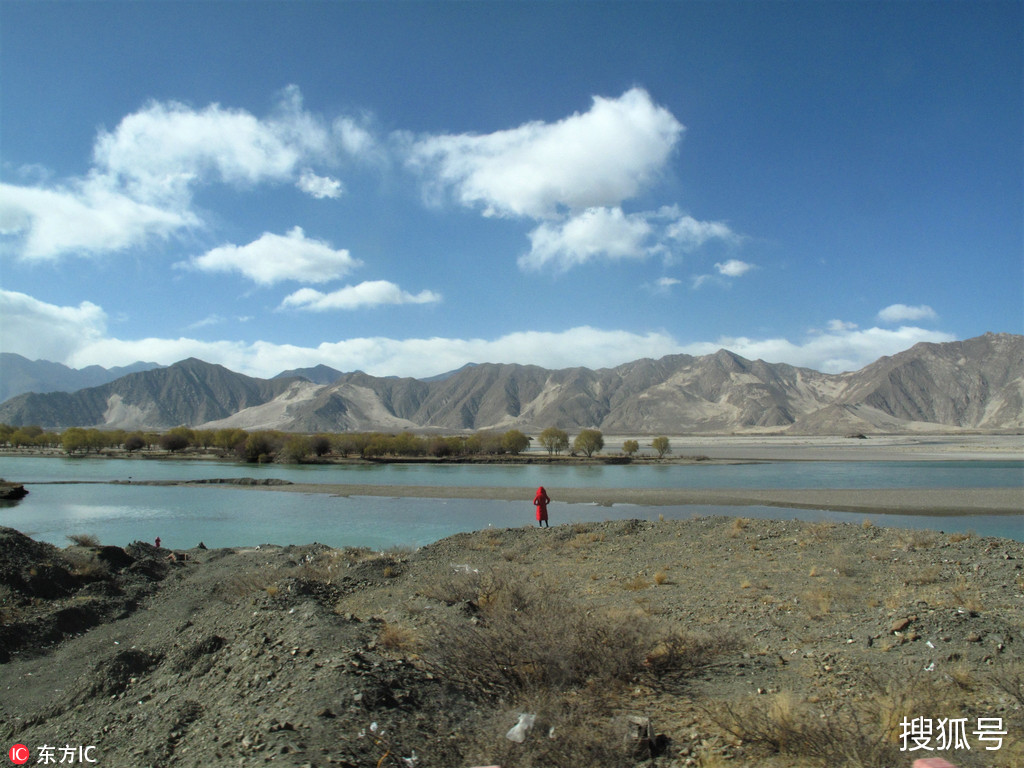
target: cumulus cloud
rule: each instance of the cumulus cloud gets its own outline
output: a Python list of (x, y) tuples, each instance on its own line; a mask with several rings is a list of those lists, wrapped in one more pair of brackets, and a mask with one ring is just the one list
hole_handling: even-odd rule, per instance
[(373, 157), (378, 151), (372, 135), (357, 119), (341, 117), (330, 123), (303, 108), (300, 90), (292, 85), (284, 90), (276, 108), (265, 117), (215, 104), (198, 109), (177, 101), (151, 101), (139, 110), (124, 117), (113, 130), (100, 130), (93, 146), (92, 169), (84, 176), (59, 182), (21, 186), (0, 184), (0, 234), (18, 257), (29, 260), (53, 260), (69, 254), (89, 255), (141, 246), (152, 238), (165, 238), (204, 223), (192, 207), (192, 195), (197, 186), (222, 183), (243, 189), (266, 183), (289, 183), (317, 198), (338, 198), (344, 190), (340, 180), (314, 172), (314, 163), (335, 164), (341, 156), (363, 153)]
[(937, 314), (931, 307), (926, 305), (912, 306), (901, 304), (893, 304), (881, 310), (878, 314), (879, 321), (891, 324), (910, 321), (929, 320), (937, 319)]
[(591, 208), (562, 222), (555, 223), (545, 222), (530, 233), (531, 251), (520, 257), (518, 263), (523, 269), (539, 269), (552, 264), (560, 272), (596, 258), (616, 260), (628, 258), (642, 258), (649, 254), (645, 242), (653, 229), (643, 215), (627, 215), (617, 208)]
[(190, 212), (168, 210), (134, 200), (113, 188), (102, 178), (93, 177), (66, 187), (51, 189), (24, 187), (0, 183), (0, 237), (12, 244), (19, 258), (26, 261), (51, 261), (66, 255), (88, 255), (118, 251), (143, 244), (152, 237), (165, 239), (182, 229), (198, 225), (198, 219)]
[(710, 241), (717, 240), (734, 244), (740, 241), (741, 237), (732, 231), (729, 226), (722, 222), (708, 221), (700, 221), (688, 215), (683, 215), (669, 225), (666, 231), (667, 238), (679, 244), (684, 251), (695, 251)]
[(328, 177), (319, 176), (310, 170), (305, 169), (296, 184), (299, 189), (317, 199), (331, 198), (335, 199), (341, 197), (343, 193), (343, 184), (338, 180)]
[(106, 331), (106, 315), (102, 308), (86, 300), (75, 306), (59, 306), (44, 302), (23, 293), (0, 289), (0, 350), (22, 355), (30, 359), (43, 359), (59, 362), (63, 361), (80, 349), (102, 339)]
[(440, 294), (427, 290), (413, 295), (390, 281), (379, 280), (364, 282), (327, 293), (321, 292), (311, 288), (303, 288), (284, 298), (281, 308), (293, 308), (311, 311), (349, 310), (382, 305), (415, 304), (436, 303), (442, 300)]
[(754, 268), (754, 265), (737, 259), (730, 259), (723, 263), (717, 263), (714, 265), (719, 274), (729, 277), (739, 277)]
[[(621, 207), (596, 207), (553, 221), (544, 221), (530, 233), (531, 250), (519, 258), (518, 263), (522, 269), (533, 270), (549, 267), (561, 272), (594, 260), (642, 259), (655, 254), (665, 255), (669, 261), (678, 247), (688, 252), (713, 239), (721, 239), (733, 243), (742, 239), (720, 222), (700, 222), (687, 215), (682, 215), (675, 206), (666, 206), (659, 210), (625, 214)], [(723, 267), (740, 275), (754, 266), (730, 259)]]
[(283, 236), (267, 232), (251, 243), (241, 246), (230, 244), (215, 248), (200, 256), (193, 258), (188, 264), (202, 271), (215, 272), (238, 272), (262, 285), (270, 285), (287, 280), (320, 283), (338, 278), (361, 264), (345, 249), (335, 249), (326, 242), (307, 237), (301, 227), (296, 226)]
[(132, 196), (140, 200), (183, 203), (191, 186), (199, 182), (217, 181), (235, 185), (251, 186), (264, 181), (286, 181), (293, 177), (299, 164), (309, 159), (327, 157), (331, 147), (330, 133), (322, 121), (302, 109), (298, 89), (290, 88), (273, 116), (263, 120), (244, 110), (225, 108), (215, 102), (199, 111), (179, 102), (151, 102), (139, 111), (125, 117), (112, 132), (101, 132), (94, 147), (94, 164), (99, 171), (118, 180)]
[(637, 195), (661, 171), (685, 129), (668, 110), (655, 104), (647, 92), (637, 87), (614, 99), (595, 96), (590, 110), (553, 123), (534, 122), (484, 135), (466, 134), (432, 136), (413, 141), (408, 152), (408, 165), (422, 172), (434, 194), (450, 189), (458, 202), (465, 206), (482, 208), (485, 215), (524, 216), (541, 219), (559, 215), (565, 209), (577, 211), (593, 207), (611, 207)]

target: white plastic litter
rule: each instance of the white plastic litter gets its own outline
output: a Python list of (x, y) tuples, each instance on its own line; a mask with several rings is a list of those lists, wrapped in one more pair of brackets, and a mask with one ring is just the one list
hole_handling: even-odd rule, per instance
[(506, 738), (517, 743), (521, 743), (525, 740), (527, 732), (533, 727), (537, 715), (532, 714), (522, 713), (519, 717), (517, 724), (510, 729), (506, 734)]

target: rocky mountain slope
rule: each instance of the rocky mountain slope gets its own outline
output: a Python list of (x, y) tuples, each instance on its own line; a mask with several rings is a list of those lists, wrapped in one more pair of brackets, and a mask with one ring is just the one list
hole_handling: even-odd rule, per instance
[(237, 374), (224, 367), (189, 358), (166, 368), (130, 374), (102, 386), (83, 389), (73, 393), (22, 394), (0, 405), (0, 422), (37, 425), (59, 430), (72, 426), (102, 426), (112, 428), (168, 428), (175, 425), (200, 423), (220, 418), (273, 399), (287, 390), (297, 380), (287, 379), (266, 381)]
[(835, 434), (959, 429), (1008, 430), (1024, 429), (1024, 336), (990, 333), (967, 341), (938, 344), (923, 343), (852, 373), (833, 375), (787, 365), (748, 360), (725, 350), (706, 356), (671, 355), (657, 360), (643, 359), (610, 369), (567, 368), (554, 371), (529, 365), (477, 364), (431, 380), (371, 376), (357, 371), (332, 379), (335, 372), (310, 368), (316, 375), (258, 380), (192, 359), (162, 370), (130, 375), (110, 384), (70, 394), (24, 395), (0, 405), (0, 422), (56, 428), (70, 425), (159, 429), (179, 425), (308, 431), (435, 429), (448, 431), (517, 428), (532, 432), (552, 425), (569, 430), (593, 426), (611, 433), (714, 433), (784, 431), (801, 434)]

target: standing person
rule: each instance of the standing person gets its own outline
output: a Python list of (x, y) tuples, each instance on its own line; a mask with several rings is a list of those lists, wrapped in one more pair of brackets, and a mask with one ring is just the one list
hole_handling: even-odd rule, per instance
[(549, 527), (547, 507), (551, 500), (543, 486), (540, 486), (537, 490), (534, 500), (534, 504), (536, 507), (536, 516), (539, 527)]

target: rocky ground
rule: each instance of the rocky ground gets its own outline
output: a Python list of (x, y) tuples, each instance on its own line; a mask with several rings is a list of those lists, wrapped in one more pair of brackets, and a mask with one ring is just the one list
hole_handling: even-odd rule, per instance
[[(900, 753), (901, 721), (921, 718), (937, 728), (940, 718), (967, 718), (966, 747), (926, 752), (964, 766), (1024, 766), (1024, 544), (1006, 540), (862, 526), (715, 518), (668, 522), (625, 521), (483, 531), (451, 537), (417, 551), (334, 550), (317, 544), (171, 553), (141, 542), (122, 549), (86, 540), (61, 550), (0, 527), (0, 741), (28, 745), (33, 765), (46, 748), (89, 747), (98, 767), (283, 765), (288, 766), (651, 766), (907, 766), (926, 751)], [(998, 718), (1007, 733), (997, 751), (975, 734), (978, 718)], [(520, 721), (522, 742), (507, 738)]]

